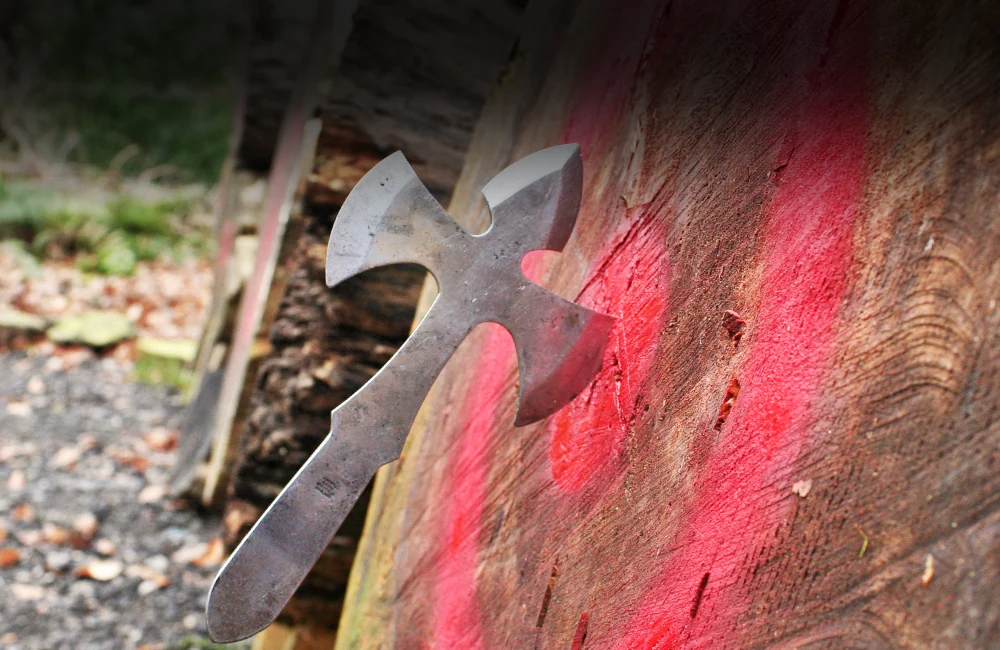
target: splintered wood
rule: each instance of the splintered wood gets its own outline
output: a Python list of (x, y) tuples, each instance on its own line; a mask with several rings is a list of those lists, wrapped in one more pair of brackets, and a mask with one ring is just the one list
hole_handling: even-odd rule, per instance
[[(647, 0), (625, 10), (606, 0), (586, 0), (569, 11), (556, 1), (533, 15), (514, 61), (479, 125), (456, 196), (472, 196), (503, 164), (555, 143), (577, 142), (585, 155), (585, 190), (577, 229), (565, 252), (526, 263), (528, 273), (546, 287), (619, 319), (600, 374), (576, 401), (543, 423), (514, 429), (516, 363), (507, 333), (486, 326), (473, 333), (440, 377), (398, 466), (385, 469), (378, 480), (342, 618), (337, 648), (446, 648), (920, 647), (996, 648), (996, 603), (1000, 593), (1000, 518), (995, 507), (1000, 488), (1000, 316), (995, 302), (1000, 292), (1000, 76), (1000, 6), (971, 2), (937, 4), (900, 2), (688, 3)], [(467, 224), (483, 218), (472, 199), (451, 211)]]

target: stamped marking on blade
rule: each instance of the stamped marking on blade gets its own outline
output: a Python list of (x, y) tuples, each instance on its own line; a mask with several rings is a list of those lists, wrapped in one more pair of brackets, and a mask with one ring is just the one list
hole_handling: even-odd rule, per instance
[(338, 488), (338, 484), (329, 478), (324, 478), (317, 484), (316, 488), (320, 493), (329, 498), (335, 494)]
[(208, 630), (214, 641), (231, 642), (251, 636), (271, 623), (294, 593), (335, 534), (379, 466), (398, 458), (417, 412), (439, 372), (466, 335), (480, 322), (496, 322), (509, 329), (518, 350), (520, 378), (516, 427), (550, 416), (580, 393), (600, 368), (613, 319), (561, 298), (530, 282), (521, 271), (521, 260), (530, 250), (562, 250), (573, 230), (582, 197), (582, 159), (577, 145), (563, 145), (537, 152), (504, 169), (482, 190), (494, 222), (483, 235), (470, 235), (451, 219), (420, 181), (401, 153), (390, 155), (366, 174), (348, 196), (335, 221), (328, 249), (326, 279), (329, 287), (376, 266), (416, 262), (431, 271), (441, 292), (427, 314), (404, 345), (366, 385), (331, 413), (331, 433), (266, 511), (223, 566), (210, 591), (207, 610)]

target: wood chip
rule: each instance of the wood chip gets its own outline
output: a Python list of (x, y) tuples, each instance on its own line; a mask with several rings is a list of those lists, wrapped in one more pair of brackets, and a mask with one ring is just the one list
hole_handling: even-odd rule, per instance
[(111, 581), (121, 575), (124, 569), (124, 565), (120, 561), (112, 559), (106, 560), (95, 560), (79, 568), (76, 573), (78, 577), (90, 579), (103, 582)]
[(933, 579), (934, 573), (935, 563), (933, 555), (927, 554), (925, 561), (924, 570), (921, 578), (921, 582), (924, 587), (927, 587)]
[(20, 560), (20, 553), (17, 549), (11, 548), (2, 548), (0, 551), (0, 568), (7, 568), (16, 565)]
[(795, 482), (791, 489), (793, 493), (804, 499), (811, 490), (813, 483), (811, 479)]

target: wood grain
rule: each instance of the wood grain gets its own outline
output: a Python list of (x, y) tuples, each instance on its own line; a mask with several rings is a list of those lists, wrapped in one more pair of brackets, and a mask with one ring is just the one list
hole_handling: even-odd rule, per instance
[[(1000, 224), (1000, 10), (974, 1), (932, 7), (894, 1), (774, 3), (639, 2), (624, 12), (611, 3), (593, 0), (577, 5), (559, 30), (550, 25), (543, 44), (525, 39), (516, 59), (538, 63), (519, 86), (512, 71), (480, 122), (467, 165), (493, 165), (559, 142), (580, 142), (585, 159), (585, 196), (576, 232), (565, 252), (529, 261), (529, 274), (545, 286), (619, 318), (604, 366), (589, 392), (545, 423), (514, 429), (515, 363), (504, 333), (482, 328), (466, 341), (439, 381), (399, 466), (383, 475), (352, 579), (337, 647), (382, 648), (758, 648), (992, 648), (1000, 644), (997, 448), (1000, 441)], [(492, 131), (511, 140), (495, 154), (478, 148)], [(746, 323), (737, 341), (727, 329), (729, 311)], [(468, 193), (488, 177), (469, 174), (459, 184)], [(475, 212), (471, 203), (451, 205), (457, 219)]]

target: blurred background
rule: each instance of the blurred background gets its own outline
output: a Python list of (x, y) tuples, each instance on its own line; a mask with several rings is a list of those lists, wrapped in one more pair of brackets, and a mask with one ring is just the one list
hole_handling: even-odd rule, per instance
[(192, 376), (191, 366), (211, 292), (218, 182), (232, 132), (240, 79), (244, 5), (227, 0), (176, 0), (169, 2), (125, 2), (118, 0), (0, 1), (0, 648), (208, 648), (201, 611), (210, 580), (224, 555), (216, 517), (188, 500), (169, 498), (167, 485)]

